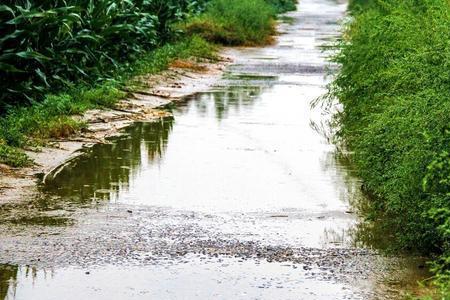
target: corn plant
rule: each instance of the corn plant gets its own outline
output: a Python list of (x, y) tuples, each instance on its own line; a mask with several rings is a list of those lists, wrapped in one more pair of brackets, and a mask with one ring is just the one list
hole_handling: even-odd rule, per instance
[(204, 7), (206, 0), (55, 0), (51, 1), (37, 0), (22, 0), (18, 1), (6, 0), (0, 7), (0, 76), (2, 80), (0, 84), (0, 113), (5, 111), (9, 106), (39, 101), (45, 93), (70, 86), (75, 82), (93, 83), (109, 77), (121, 64), (135, 59), (142, 53), (170, 40), (173, 35), (172, 24), (181, 20), (189, 14), (197, 13)]

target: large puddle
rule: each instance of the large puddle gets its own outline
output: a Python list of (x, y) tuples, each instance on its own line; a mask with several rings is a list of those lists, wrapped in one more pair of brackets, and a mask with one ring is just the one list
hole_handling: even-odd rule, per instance
[(190, 97), (172, 109), (173, 117), (154, 123), (136, 123), (125, 131), (124, 135), (88, 149), (69, 165), (49, 176), (40, 196), (23, 205), (1, 208), (12, 219), (4, 218), (0, 225), (4, 233), (0, 237), (0, 300), (26, 299), (395, 299), (421, 276), (421, 262), (394, 258), (383, 258), (355, 241), (358, 220), (352, 204), (362, 197), (359, 182), (352, 174), (352, 170), (337, 158), (336, 151), (326, 138), (328, 116), (320, 108), (312, 109), (311, 102), (325, 93), (327, 63), (320, 45), (338, 35), (339, 21), (344, 15), (347, 4), (329, 0), (301, 0), (298, 12), (289, 14), (288, 22), (280, 26), (281, 35), (276, 45), (264, 48), (231, 50), (238, 58), (220, 84), (213, 90)]
[(112, 140), (110, 145), (98, 145), (89, 150), (89, 154), (77, 160), (70, 166), (60, 171), (54, 180), (48, 183), (46, 191), (73, 201), (85, 202), (95, 198), (107, 199), (111, 202), (135, 205), (158, 206), (207, 212), (226, 211), (251, 212), (281, 212), (286, 210), (300, 212), (341, 215), (347, 205), (348, 192), (345, 166), (339, 165), (334, 158), (334, 149), (312, 128), (313, 117), (308, 99), (313, 99), (322, 92), (320, 85), (295, 85), (303, 82), (304, 77), (292, 75), (288, 78), (280, 77), (268, 86), (253, 86), (251, 81), (244, 86), (230, 86), (189, 98), (173, 110), (174, 119), (163, 119), (157, 123), (138, 123), (128, 129), (125, 136)]

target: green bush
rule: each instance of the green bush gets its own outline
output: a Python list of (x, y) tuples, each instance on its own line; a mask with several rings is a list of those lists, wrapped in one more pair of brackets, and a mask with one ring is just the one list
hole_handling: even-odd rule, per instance
[(258, 45), (267, 43), (274, 32), (274, 24), (273, 20), (276, 13), (274, 7), (263, 0), (212, 0), (208, 5), (204, 14), (198, 17), (191, 19), (186, 25), (186, 29), (189, 34), (198, 35), (211, 42), (227, 45)]
[[(338, 137), (352, 151), (366, 190), (372, 195), (374, 214), (383, 215), (386, 227), (394, 230), (398, 248), (427, 254), (434, 253), (444, 254), (440, 262), (448, 261), (450, 234), (449, 215), (450, 207), (450, 109), (450, 6), (447, 0), (429, 0), (375, 1), (353, 1), (353, 5), (366, 4), (362, 10), (357, 10), (347, 27), (345, 38), (337, 46), (339, 51), (334, 60), (341, 65), (340, 71), (330, 88), (330, 98), (338, 97), (344, 108), (336, 117), (339, 126)], [(446, 264), (441, 271), (450, 266)]]

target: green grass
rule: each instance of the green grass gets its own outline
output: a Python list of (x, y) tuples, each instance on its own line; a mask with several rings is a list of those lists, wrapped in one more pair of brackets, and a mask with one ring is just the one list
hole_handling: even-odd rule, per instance
[(172, 61), (176, 59), (181, 59), (196, 58), (213, 60), (217, 60), (217, 47), (209, 43), (201, 37), (194, 35), (181, 42), (173, 44), (168, 44), (142, 57), (134, 63), (129, 72), (125, 74), (125, 78), (129, 79), (132, 76), (136, 76), (146, 74), (155, 74), (167, 69)]
[(112, 107), (127, 94), (120, 88), (136, 85), (133, 77), (146, 74), (156, 74), (168, 68), (175, 59), (186, 59), (190, 58), (207, 59), (217, 59), (217, 49), (199, 37), (195, 36), (174, 44), (168, 44), (143, 56), (133, 64), (123, 67), (121, 72), (117, 74), (116, 79), (107, 81), (94, 87), (82, 86), (75, 86), (62, 93), (54, 95), (47, 95), (42, 102), (38, 102), (30, 106), (10, 109), (6, 115), (0, 118), (0, 163), (8, 164), (15, 167), (29, 165), (30, 161), (20, 148), (32, 145), (42, 145), (49, 139), (68, 137), (84, 128), (86, 125), (76, 120), (70, 116), (81, 114), (89, 109), (105, 107)]
[(21, 150), (17, 148), (6, 145), (5, 142), (0, 140), (0, 163), (1, 163), (14, 167), (22, 167), (31, 165), (31, 161), (25, 153)]
[(384, 220), (384, 226), (394, 232), (395, 243), (391, 245), (395, 249), (415, 252), (427, 255), (440, 255), (440, 259), (435, 260), (437, 277), (446, 298), (441, 299), (449, 299), (448, 286), (450, 263), (450, 91), (450, 9), (449, 2), (444, 0), (367, 1), (355, 0), (352, 5), (363, 4), (362, 9), (353, 10), (354, 17), (347, 27), (344, 39), (337, 45), (338, 53), (334, 59), (343, 67), (330, 87), (330, 98), (338, 98), (344, 109), (335, 117), (339, 128), (337, 139), (354, 153), (353, 159), (358, 168), (366, 190), (371, 196), (371, 221)]
[(274, 32), (274, 18), (276, 14), (275, 8), (263, 0), (212, 0), (207, 7), (206, 12), (200, 16), (191, 19), (185, 26), (185, 30), (190, 34), (198, 35), (210, 42), (225, 45), (258, 45), (267, 44), (270, 40)]
[(297, 0), (264, 0), (275, 9), (276, 13), (284, 13), (290, 11), (292, 11), (296, 9)]
[(349, 11), (352, 13), (357, 13), (363, 10), (366, 10), (374, 6), (376, 2), (376, 0), (350, 0), (349, 3)]
[(126, 95), (112, 85), (106, 84), (101, 86), (93, 89), (75, 89), (67, 91), (67, 93), (55, 95), (48, 95), (43, 101), (28, 107), (22, 107), (11, 109), (6, 116), (0, 119), (0, 139), (4, 141), (8, 146), (23, 147), (37, 142), (44, 139), (66, 137), (80, 130), (84, 126), (68, 116), (80, 114), (89, 109), (101, 106), (111, 106), (116, 101)]
[(264, 45), (270, 43), (275, 32), (275, 19), (277, 14), (296, 9), (297, 0), (211, 0), (206, 7), (206, 11), (199, 16), (191, 18), (182, 28), (189, 34), (194, 35), (198, 35), (210, 42), (223, 45), (240, 46), (247, 46)]

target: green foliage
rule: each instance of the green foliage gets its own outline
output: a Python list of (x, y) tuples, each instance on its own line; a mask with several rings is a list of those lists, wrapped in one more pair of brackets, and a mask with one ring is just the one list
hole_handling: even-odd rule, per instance
[(126, 66), (117, 76), (117, 80), (108, 81), (94, 87), (84, 86), (75, 86), (64, 93), (53, 95), (47, 95), (42, 102), (36, 102), (29, 106), (11, 108), (6, 115), (0, 118), (0, 162), (13, 166), (20, 166), (28, 162), (25, 155), (16, 147), (23, 147), (50, 138), (57, 138), (66, 137), (82, 129), (84, 124), (74, 120), (71, 115), (81, 114), (87, 110), (98, 107), (112, 107), (126, 95), (119, 88), (123, 85), (129, 85), (129, 81), (135, 76), (146, 74), (155, 74), (168, 68), (171, 62), (178, 58), (187, 59), (192, 57), (196, 58), (215, 59), (217, 49), (199, 37), (194, 37), (172, 44), (167, 44), (155, 50), (142, 55), (140, 59), (132, 64)]
[(265, 0), (266, 2), (274, 8), (277, 13), (284, 13), (290, 11), (292, 11), (296, 9), (297, 0)]
[(214, 58), (216, 50), (202, 39), (195, 37), (176, 43), (167, 43), (178, 36), (178, 32), (173, 25), (188, 17), (202, 12), (208, 0), (141, 0), (137, 1), (105, 0), (96, 1), (88, 0), (45, 1), (33, 0), (14, 1), (6, 0), (0, 6), (0, 76), (3, 80), (0, 84), (0, 162), (15, 166), (23, 165), (27, 162), (26, 155), (17, 148), (38, 143), (48, 138), (66, 137), (83, 128), (83, 124), (70, 117), (95, 107), (111, 107), (126, 94), (118, 89), (134, 76), (146, 73), (155, 73), (165, 69), (174, 58), (192, 56)]
[(186, 59), (192, 57), (205, 59), (214, 60), (213, 61), (218, 59), (217, 52), (217, 47), (208, 42), (202, 38), (194, 35), (187, 40), (184, 45), (184, 50), (179, 52), (180, 58)]
[[(270, 41), (270, 37), (274, 32), (274, 24), (273, 20), (276, 14), (276, 9), (264, 0), (212, 0), (208, 5), (204, 14), (198, 17), (191, 19), (186, 25), (186, 29), (188, 33), (198, 35), (211, 42), (227, 45), (255, 45), (264, 44)], [(283, 3), (279, 1), (270, 1), (272, 2)]]
[(22, 167), (27, 166), (31, 164), (31, 162), (27, 155), (20, 150), (16, 148), (6, 145), (5, 142), (0, 140), (0, 163), (3, 163), (13, 167)]
[(207, 6), (210, 0), (144, 0), (134, 1), (112, 0), (54, 0), (50, 1), (28, 0), (17, 1), (7, 0), (0, 5), (0, 76), (4, 79), (0, 84), (0, 133), (1, 149), (0, 162), (12, 165), (22, 165), (24, 154), (16, 149), (50, 138), (65, 137), (83, 128), (83, 124), (69, 117), (95, 107), (112, 107), (124, 94), (119, 87), (130, 83), (136, 75), (155, 74), (165, 69), (177, 58), (186, 59), (192, 57), (210, 59), (216, 59), (216, 48), (201, 37), (206, 31), (199, 31), (199, 37), (193, 31), (186, 40), (180, 40), (179, 22), (187, 18), (195, 16), (207, 9), (206, 13), (197, 19), (212, 23), (222, 32), (218, 34), (225, 44), (257, 44), (266, 42), (273, 32), (273, 20), (275, 13), (292, 9), (294, 0), (214, 0)]
[(350, 12), (359, 12), (360, 10), (364, 10), (369, 8), (376, 3), (377, 0), (350, 0), (349, 3), (349, 8)]
[(45, 93), (70, 86), (72, 82), (96, 83), (112, 76), (122, 63), (135, 60), (139, 56), (171, 39), (175, 33), (172, 29), (172, 25), (190, 15), (202, 10), (207, 0), (144, 0), (134, 1), (112, 0), (65, 0), (42, 1), (36, 0), (19, 1), (5, 0), (0, 7), (0, 31), (2, 35), (0, 39), (0, 77), (5, 79), (0, 84), (0, 113), (4, 112), (9, 106), (41, 100)]
[(132, 75), (155, 74), (168, 68), (171, 62), (176, 59), (201, 58), (214, 60), (217, 59), (217, 51), (216, 47), (207, 42), (203, 39), (197, 36), (193, 36), (189, 38), (173, 44), (167, 44), (154, 51), (148, 53), (135, 62), (132, 68)]
[(100, 106), (110, 106), (125, 95), (112, 85), (105, 84), (97, 88), (91, 89), (74, 89), (71, 94), (48, 95), (42, 102), (26, 107), (18, 107), (10, 110), (6, 116), (0, 118), (0, 139), (4, 141), (8, 146), (21, 147), (27, 145), (30, 139), (56, 138), (67, 136), (82, 128), (82, 124), (69, 117), (71, 115), (80, 114), (88, 109)]
[(450, 157), (450, 75), (450, 6), (447, 0), (363, 1), (354, 0), (352, 5), (364, 4), (363, 9), (358, 9), (349, 23), (343, 40), (337, 45), (339, 51), (334, 60), (342, 66), (330, 89), (331, 98), (338, 97), (344, 108), (337, 116), (338, 138), (355, 153), (354, 159), (368, 192), (373, 195), (375, 214), (388, 216), (385, 226), (394, 229), (398, 247), (428, 254), (432, 252), (442, 254), (440, 274), (446, 274), (444, 270), (449, 268), (450, 236)]
[[(4, 117), (0, 121), (2, 126), (0, 130), (0, 138), (4, 140), (8, 146), (22, 147), (28, 144), (29, 138), (38, 139), (52, 137), (57, 137), (66, 136), (70, 133), (74, 132), (81, 127), (81, 124), (66, 116), (79, 113), (92, 106), (91, 103), (80, 101), (72, 96), (67, 94), (63, 94), (57, 96), (53, 95), (47, 96), (43, 102), (27, 107), (17, 108), (11, 111)], [(61, 134), (58, 134), (58, 128), (61, 129)]]
[[(439, 291), (439, 299), (444, 300), (450, 300), (450, 272), (448, 271), (444, 271), (446, 272), (437, 273), (440, 274), (436, 277), (435, 284)], [(447, 260), (447, 267), (449, 263)], [(446, 256), (450, 258), (450, 255)]]
[[(116, 103), (119, 100), (125, 96), (125, 93), (121, 91), (116, 87), (114, 83), (105, 83), (95, 88), (90, 88), (78, 90), (79, 89), (75, 89), (71, 90), (74, 100), (73, 110), (66, 114), (76, 114), (81, 113), (90, 108), (99, 106), (104, 107), (113, 107)], [(54, 105), (58, 105), (58, 101), (55, 101)]]

